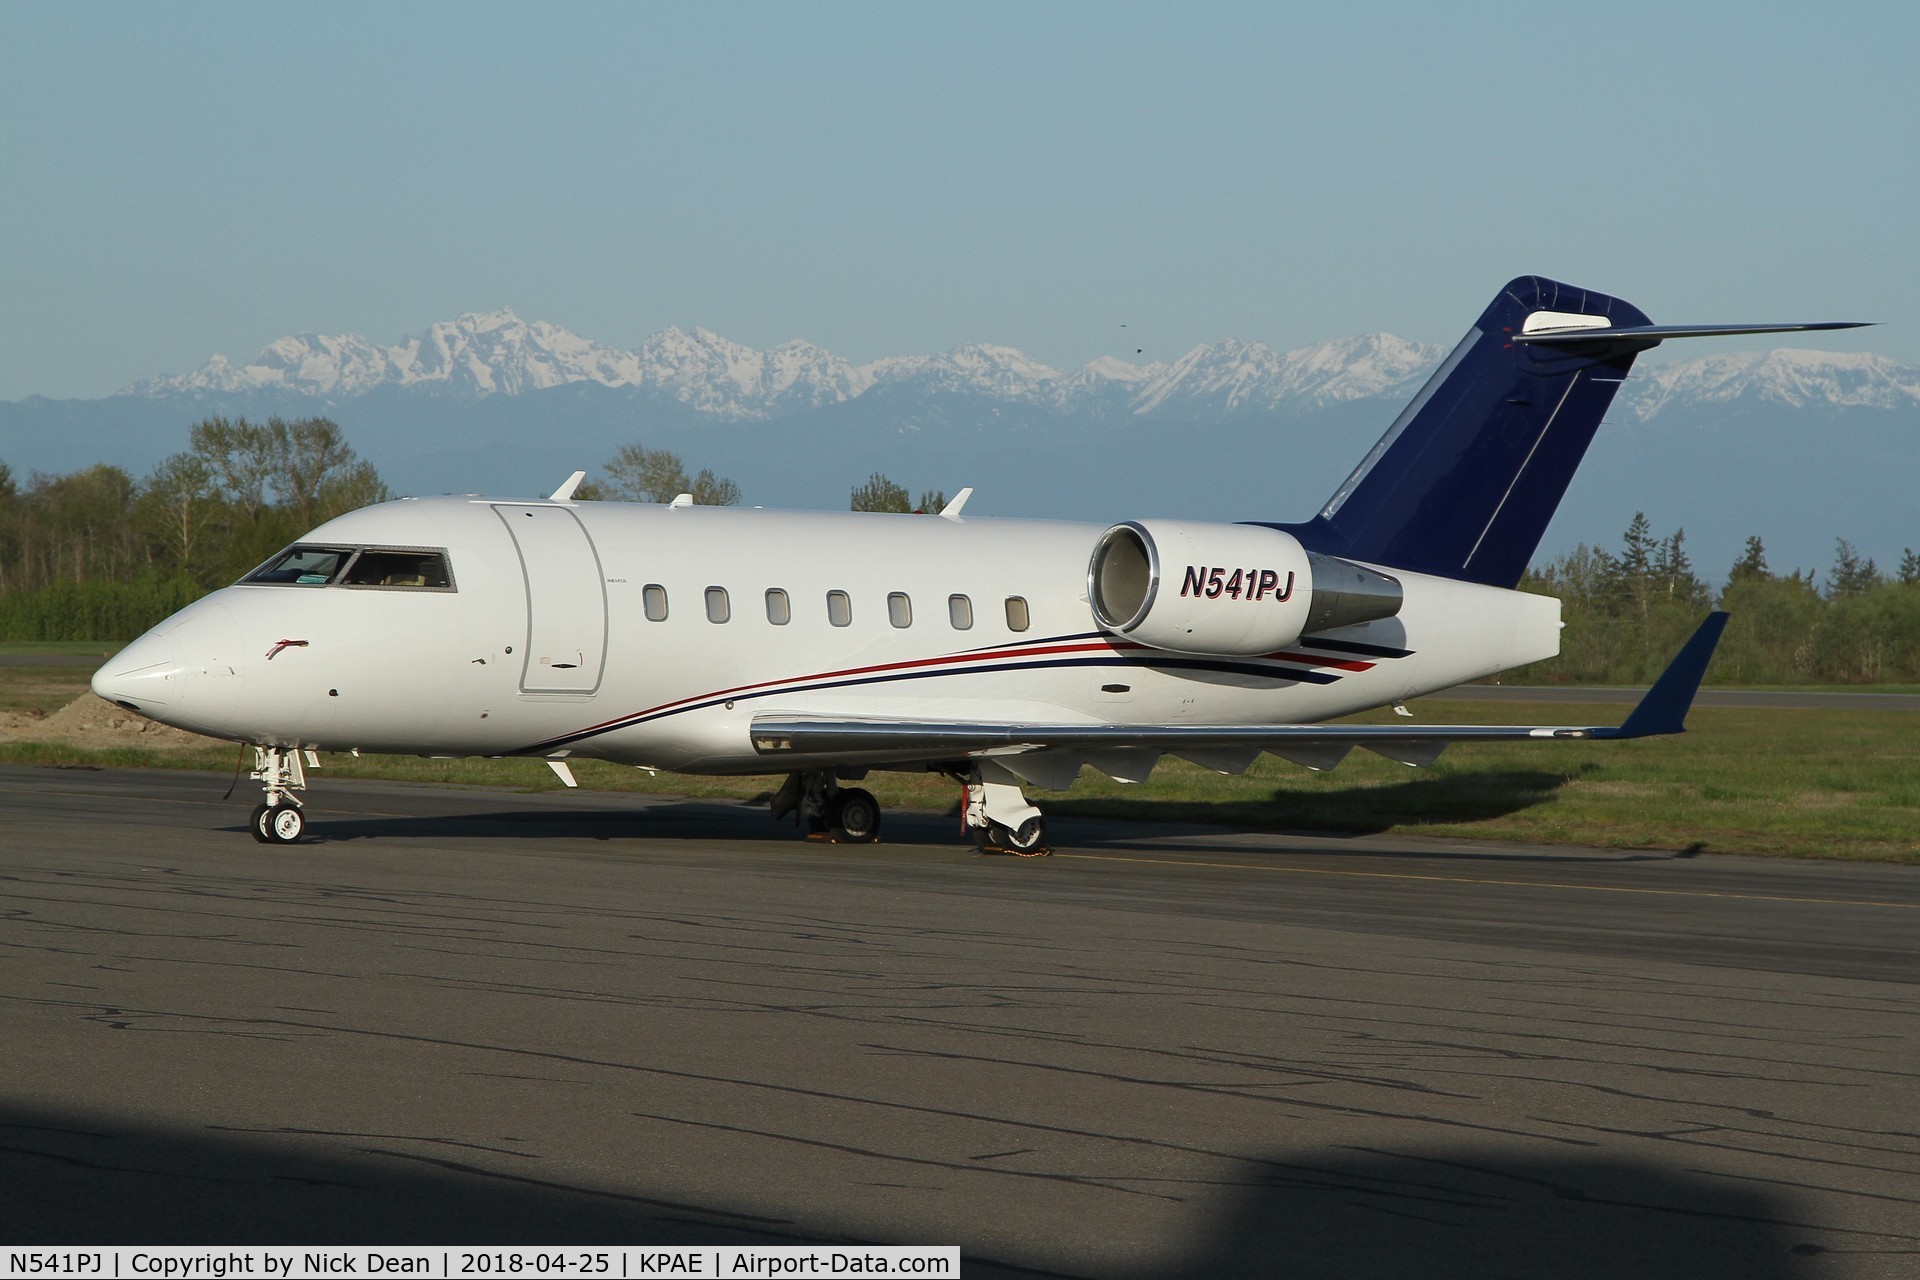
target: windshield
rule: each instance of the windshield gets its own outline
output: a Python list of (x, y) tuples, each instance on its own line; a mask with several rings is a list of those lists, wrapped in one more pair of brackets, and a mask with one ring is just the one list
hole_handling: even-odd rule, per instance
[(440, 549), (343, 547), (296, 545), (280, 553), (241, 580), (242, 584), (450, 591), (454, 589), (447, 553)]
[(450, 587), (445, 554), (434, 552), (373, 550), (361, 551), (341, 580), (344, 586), (391, 586), (443, 589)]
[(355, 549), (305, 546), (295, 546), (281, 553), (244, 578), (244, 582), (323, 586), (335, 581), (353, 555)]

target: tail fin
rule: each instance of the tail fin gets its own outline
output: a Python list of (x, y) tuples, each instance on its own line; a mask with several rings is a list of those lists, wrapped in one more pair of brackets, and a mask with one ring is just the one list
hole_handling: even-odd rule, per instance
[[(1505, 285), (1459, 344), (1313, 521), (1285, 527), (1311, 549), (1351, 559), (1504, 587), (1517, 585), (1635, 355), (1660, 339), (1620, 333), (1651, 324), (1642, 311), (1618, 299), (1537, 277), (1520, 277)], [(1533, 334), (1570, 338), (1580, 330), (1596, 330), (1594, 341), (1531, 342)]]
[(1654, 326), (1640, 310), (1622, 300), (1537, 277), (1520, 277), (1505, 285), (1466, 336), (1312, 522), (1281, 526), (1311, 550), (1354, 560), (1503, 587), (1517, 585), (1635, 356), (1667, 339), (1857, 328), (1860, 322)]

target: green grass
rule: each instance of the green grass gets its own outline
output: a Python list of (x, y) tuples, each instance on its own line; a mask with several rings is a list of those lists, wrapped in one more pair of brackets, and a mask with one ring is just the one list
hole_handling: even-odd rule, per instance
[(29, 666), (0, 667), (0, 712), (35, 709), (51, 714), (87, 690), (94, 670), (93, 665), (37, 664)]
[(107, 657), (125, 647), (126, 641), (9, 641), (0, 644), (0, 656), (11, 655), (70, 655), (92, 660)]
[(10, 642), (0, 645), (0, 659), (10, 656), (51, 657), (74, 657), (74, 664), (36, 662), (30, 665), (0, 665), (0, 713), (37, 710), (51, 714), (87, 690), (90, 679), (100, 660), (122, 647), (116, 642)]
[[(1888, 682), (1851, 682), (1831, 681), (1823, 683), (1761, 684), (1746, 682), (1718, 683), (1709, 676), (1702, 688), (1722, 692), (1793, 692), (1891, 694), (1920, 694), (1920, 684)], [(1590, 681), (1581, 686), (1565, 681), (1533, 680), (1512, 678), (1512, 672), (1505, 677), (1489, 677), (1469, 682), (1477, 686), (1497, 686), (1531, 688), (1599, 687), (1608, 688), (1643, 688), (1644, 684), (1627, 681)]]
[[(1112, 782), (1084, 783), (1053, 811), (1118, 813), (1145, 818), (1223, 819), (1258, 827), (1353, 832), (1394, 832), (1555, 843), (1920, 862), (1920, 717), (1902, 712), (1695, 708), (1687, 735), (1617, 743), (1571, 741), (1456, 746), (1434, 767), (1416, 772), (1358, 751), (1334, 773), (1306, 774), (1265, 758), (1241, 780), (1227, 780), (1184, 766), (1157, 771), (1152, 786), (1124, 793)], [(1425, 701), (1422, 719), (1458, 723), (1607, 723), (1620, 709)]]
[[(1264, 756), (1244, 776), (1225, 777), (1169, 757), (1145, 785), (1122, 786), (1088, 769), (1068, 793), (1034, 795), (1051, 814), (1221, 824), (1259, 829), (1357, 834), (1392, 833), (1596, 846), (1920, 862), (1920, 715), (1888, 711), (1768, 710), (1699, 707), (1685, 736), (1614, 743), (1570, 741), (1456, 746), (1432, 768), (1417, 771), (1358, 750), (1337, 770), (1322, 775)], [(330, 776), (548, 790), (561, 785), (535, 760), (436, 760), (328, 755), (316, 783)], [(629, 767), (575, 758), (571, 768), (587, 789), (751, 800), (777, 787), (780, 777), (714, 778), (648, 774)], [(94, 751), (48, 744), (0, 744), (0, 762), (61, 766), (181, 767), (233, 772), (240, 749)], [(1613, 723), (1621, 708), (1425, 700), (1420, 703), (1421, 721), (1449, 723)], [(873, 773), (864, 784), (892, 809), (952, 813), (957, 785), (932, 775)]]
[(1733, 691), (1774, 692), (1828, 692), (1874, 694), (1920, 694), (1920, 684), (1884, 683), (1851, 683), (1829, 682), (1824, 684), (1741, 685), (1723, 685), (1708, 683), (1703, 687)]

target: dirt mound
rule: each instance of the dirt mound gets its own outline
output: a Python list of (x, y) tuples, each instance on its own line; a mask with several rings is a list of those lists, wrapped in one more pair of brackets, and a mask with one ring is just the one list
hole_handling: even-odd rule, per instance
[(0, 741), (52, 741), (93, 748), (112, 747), (137, 747), (153, 749), (179, 749), (223, 745), (221, 740), (204, 737), (157, 723), (87, 692), (49, 716), (37, 711), (0, 714)]

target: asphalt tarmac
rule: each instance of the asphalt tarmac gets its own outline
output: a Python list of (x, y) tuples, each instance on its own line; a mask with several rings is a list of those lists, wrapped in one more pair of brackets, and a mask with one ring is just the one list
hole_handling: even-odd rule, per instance
[(959, 842), (952, 819), (889, 816), (888, 844), (810, 845), (745, 805), (318, 780), (310, 844), (263, 847), (244, 831), (252, 796), (209, 774), (0, 767), (0, 1240), (6, 1243), (957, 1242), (969, 1276), (1198, 1277), (1907, 1277), (1920, 1270), (1920, 868), (1543, 848), (1377, 837), (1344, 840), (1060, 820), (1051, 859), (980, 856)]

